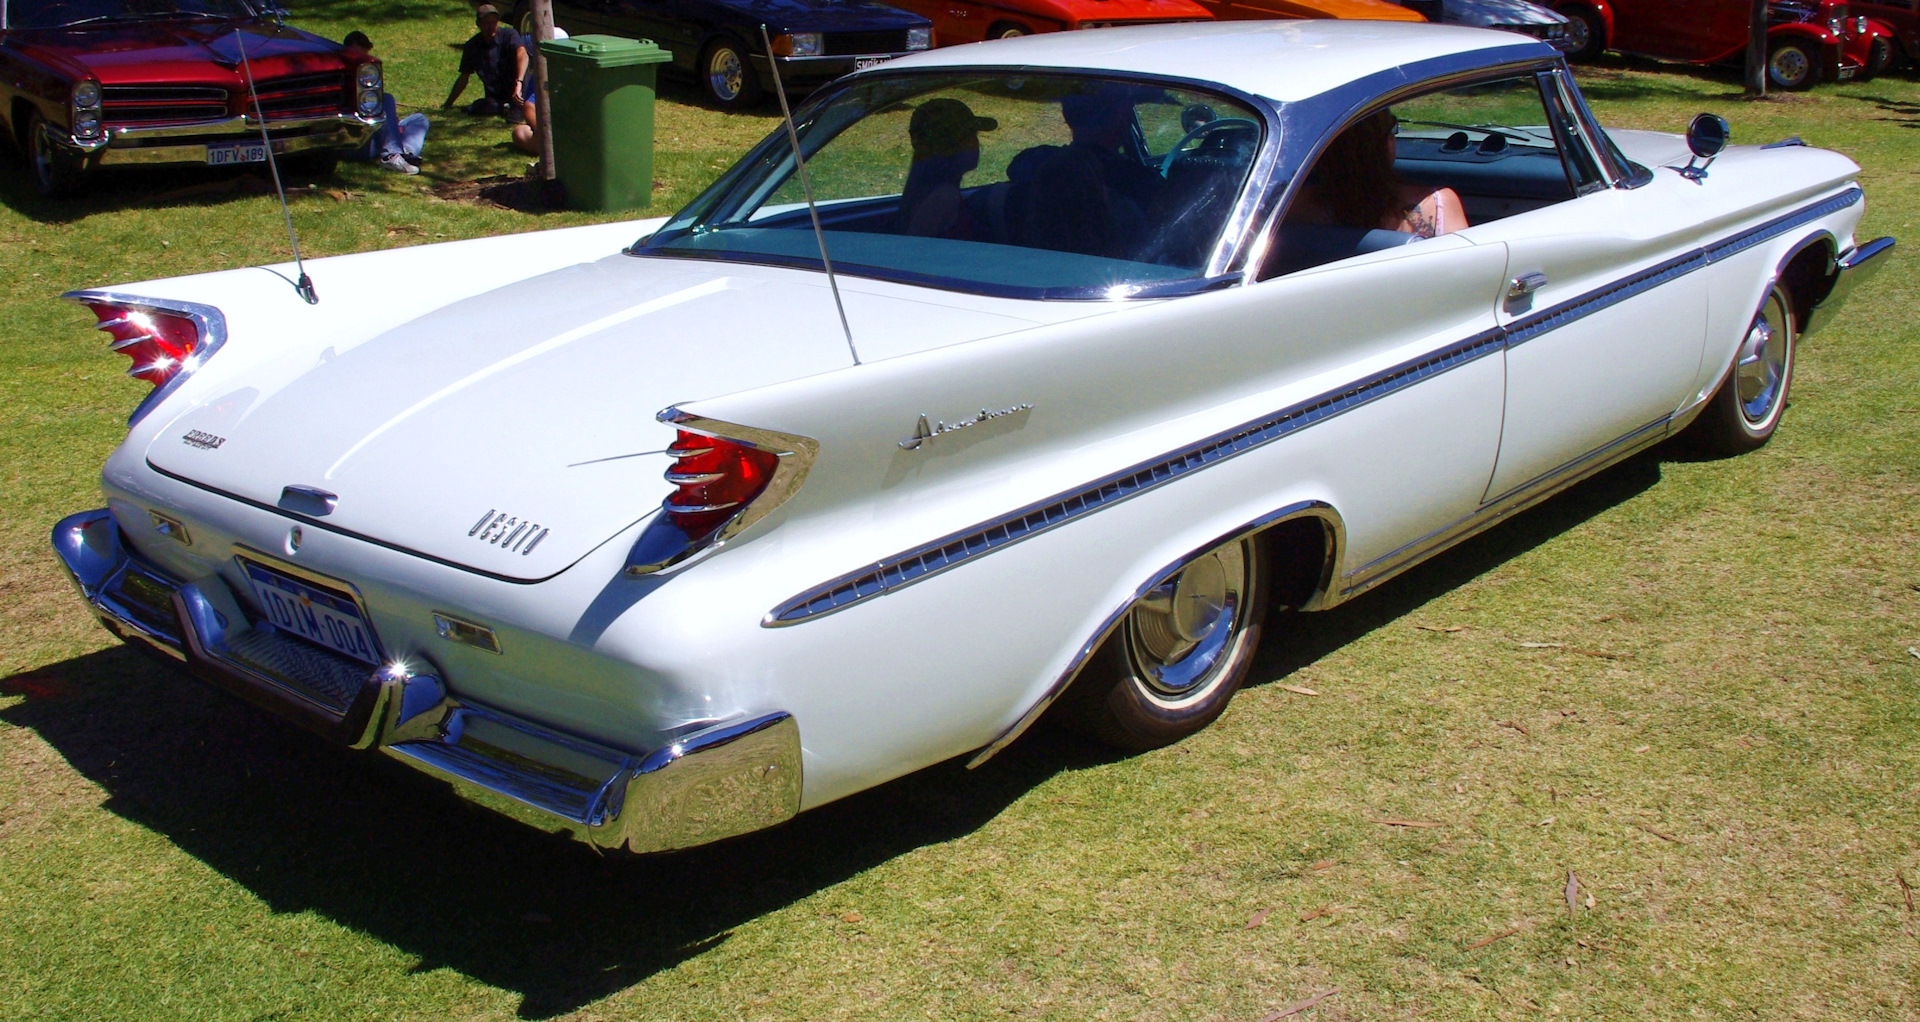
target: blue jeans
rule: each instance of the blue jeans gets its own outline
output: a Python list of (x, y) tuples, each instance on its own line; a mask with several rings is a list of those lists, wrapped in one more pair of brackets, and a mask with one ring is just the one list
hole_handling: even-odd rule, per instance
[(428, 118), (423, 114), (411, 114), (403, 119), (398, 116), (395, 101), (391, 94), (382, 93), (382, 105), (385, 121), (376, 131), (361, 154), (362, 158), (376, 160), (392, 153), (410, 153), (416, 156), (420, 155), (429, 126)]

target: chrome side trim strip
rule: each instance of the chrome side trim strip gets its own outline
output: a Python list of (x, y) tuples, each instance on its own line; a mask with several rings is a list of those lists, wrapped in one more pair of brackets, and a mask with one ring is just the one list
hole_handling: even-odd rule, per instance
[(1373, 375), (1347, 387), (1310, 398), (1267, 417), (1235, 427), (1153, 461), (1139, 463), (1074, 490), (1049, 497), (980, 526), (950, 534), (808, 590), (773, 608), (761, 622), (766, 628), (796, 624), (905, 587), (977, 557), (1163, 485), (1212, 464), (1265, 445), (1308, 426), (1362, 406), (1425, 379), (1502, 350), (1502, 332), (1490, 330)]
[(1838, 195), (1748, 229), (1723, 240), (1691, 251), (1542, 311), (1517, 319), (1508, 328), (1510, 334), (1509, 347), (1516, 347), (1550, 330), (1618, 304), (1658, 286), (1860, 202), (1864, 191), (1855, 187)]
[[(766, 628), (800, 623), (902, 588), (977, 557), (1154, 488), (1213, 463), (1263, 445), (1329, 417), (1370, 402), (1433, 375), (1519, 344), (1550, 330), (1598, 312), (1721, 259), (1862, 201), (1863, 191), (1856, 187), (1520, 319), (1507, 327), (1486, 331), (1360, 381), (1187, 446), (1153, 461), (1140, 463), (1084, 486), (1032, 504), (981, 525), (947, 535), (806, 590), (771, 609), (761, 623)], [(1356, 592), (1372, 582), (1347, 590)]]
[(1071, 684), (1090, 657), (1107, 639), (1132, 607), (1151, 590), (1171, 577), (1195, 558), (1224, 545), (1286, 521), (1306, 517), (1319, 518), (1330, 532), (1323, 578), (1329, 576), (1345, 545), (1345, 523), (1330, 504), (1316, 500), (1294, 503), (1258, 518), (1225, 535), (1194, 548), (1154, 574), (1104, 619), (1101, 625), (1076, 652), (1064, 669), (1036, 702), (994, 740), (967, 762), (968, 770), (979, 767), (1003, 750), (1027, 730)]
[(1554, 495), (1572, 485), (1670, 436), (1671, 416), (1663, 416), (1514, 487), (1461, 518), (1348, 573), (1339, 597), (1343, 600), (1360, 593)]

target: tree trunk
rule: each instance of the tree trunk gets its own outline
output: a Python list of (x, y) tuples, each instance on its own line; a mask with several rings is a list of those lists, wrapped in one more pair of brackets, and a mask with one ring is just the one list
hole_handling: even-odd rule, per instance
[(536, 119), (535, 134), (539, 155), (539, 177), (545, 190), (550, 191), (556, 178), (552, 139), (551, 110), (549, 100), (545, 59), (538, 43), (554, 38), (554, 25), (551, 0), (532, 0), (531, 8), (534, 24), (535, 43), (530, 54), (536, 87)]
[[(1768, 50), (1767, 19), (1767, 0), (1752, 0), (1750, 11), (1750, 20), (1745, 69), (1745, 93), (1750, 98), (1763, 98), (1766, 93)], [(546, 0), (536, 0), (537, 4)]]

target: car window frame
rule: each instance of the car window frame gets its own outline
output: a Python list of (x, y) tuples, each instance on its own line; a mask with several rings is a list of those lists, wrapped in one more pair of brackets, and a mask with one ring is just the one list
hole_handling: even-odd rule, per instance
[[(1248, 285), (1288, 277), (1303, 270), (1285, 274), (1265, 272), (1267, 254), (1273, 240), (1297, 200), (1300, 188), (1333, 139), (1361, 120), (1395, 104), (1421, 95), (1493, 81), (1533, 77), (1542, 93), (1543, 112), (1547, 114), (1544, 77), (1565, 70), (1565, 59), (1557, 54), (1551, 57), (1536, 56), (1436, 74), (1381, 91), (1368, 100), (1354, 104), (1322, 130), (1282, 186), (1280, 195), (1253, 244), (1244, 247), (1243, 278)], [(1618, 184), (1609, 174), (1610, 165), (1599, 157), (1589, 138), (1584, 133), (1577, 139), (1611, 183)], [(1575, 105), (1577, 119), (1590, 117), (1583, 102)], [(1575, 191), (1566, 202), (1581, 197), (1569, 175), (1569, 187)], [(1559, 127), (1553, 126), (1557, 144), (1564, 144)], [(1319, 265), (1331, 267), (1344, 259)], [(1564, 173), (1566, 157), (1561, 155)]]
[[(1120, 299), (1161, 299), (1246, 283), (1243, 273), (1233, 267), (1245, 262), (1245, 249), (1274, 186), (1273, 176), (1281, 158), (1289, 127), (1274, 102), (1223, 82), (1182, 76), (1069, 66), (1018, 66), (999, 64), (956, 64), (924, 69), (879, 68), (846, 76), (815, 92), (791, 114), (794, 124), (804, 124), (847, 89), (877, 79), (979, 74), (1093, 78), (1215, 94), (1232, 100), (1255, 113), (1261, 119), (1262, 139), (1205, 266), (1171, 287), (1144, 287)], [(1037, 295), (1025, 290), (969, 281), (967, 286), (946, 286), (941, 278), (864, 274), (860, 277), (983, 296), (1048, 301), (1115, 301), (1112, 290), (1087, 289), (1085, 294), (1051, 292)], [(669, 225), (701, 203), (721, 202), (753, 165), (780, 150), (792, 155), (784, 123), (751, 148), (705, 190), (666, 219)], [(646, 235), (622, 251), (629, 256), (645, 258), (706, 258), (693, 254), (646, 248), (655, 235)], [(818, 261), (792, 263), (770, 260), (760, 264), (822, 269)], [(831, 136), (812, 148), (816, 151), (831, 142)], [(835, 259), (835, 274), (843, 273)]]

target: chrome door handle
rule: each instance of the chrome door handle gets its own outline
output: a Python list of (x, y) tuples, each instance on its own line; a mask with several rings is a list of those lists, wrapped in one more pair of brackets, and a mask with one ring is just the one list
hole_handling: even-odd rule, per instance
[(1530, 272), (1514, 278), (1510, 282), (1505, 296), (1510, 300), (1522, 299), (1548, 284), (1548, 276), (1541, 272)]

